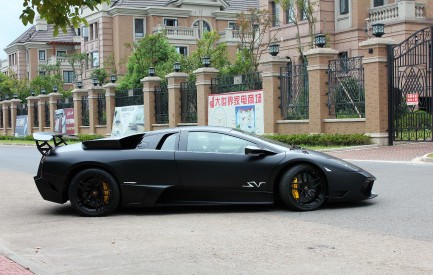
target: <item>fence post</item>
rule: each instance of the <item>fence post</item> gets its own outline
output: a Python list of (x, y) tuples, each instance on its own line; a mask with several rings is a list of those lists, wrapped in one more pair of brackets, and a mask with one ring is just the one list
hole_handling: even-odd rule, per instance
[(12, 134), (14, 137), (15, 133), (16, 125), (17, 111), (17, 107), (21, 102), (21, 100), (19, 99), (13, 99), (10, 101), (11, 111), (11, 124)]
[(383, 145), (388, 145), (388, 129), (389, 125), (388, 104), (388, 76), (387, 59), (388, 55), (387, 48), (388, 45), (396, 44), (395, 41), (388, 38), (372, 38), (360, 43), (361, 49), (364, 49), (365, 55), (363, 60), (365, 75), (365, 103), (366, 133), (370, 136), (373, 143)]
[(140, 80), (143, 86), (143, 94), (144, 116), (144, 130), (148, 131), (153, 130), (152, 125), (156, 123), (155, 112), (155, 87), (160, 86), (161, 82), (161, 78), (156, 76), (149, 76)]
[(27, 102), (28, 114), (28, 133), (31, 134), (34, 132), (33, 125), (34, 127), (35, 119), (34, 106), (37, 106), (38, 102), (38, 97), (36, 96), (30, 96), (26, 98)]
[(168, 111), (169, 127), (176, 127), (181, 121), (181, 83), (186, 81), (188, 74), (180, 72), (172, 72), (166, 76), (168, 83)]
[(108, 83), (103, 86), (104, 89), (105, 87), (106, 107), (106, 135), (111, 135), (113, 120), (115, 108), (115, 91), (118, 85), (119, 84), (113, 83)]
[(49, 96), (47, 95), (42, 94), (38, 95), (38, 106), (39, 124), (39, 131), (42, 132), (44, 131), (44, 127), (46, 127), (45, 116), (45, 102), (49, 100)]
[(212, 78), (216, 78), (219, 72), (220, 71), (216, 69), (211, 67), (205, 67), (197, 69), (193, 72), (196, 76), (197, 100), (197, 126), (203, 126), (208, 124), (208, 97), (211, 92), (211, 84)]
[(3, 124), (2, 122), (3, 126), (3, 135), (7, 135), (7, 116), (8, 116), (7, 112), (7, 108), (6, 101), (2, 101), (1, 103), (0, 101), (0, 107), (2, 108), (3, 114)]
[(49, 102), (50, 120), (50, 131), (53, 132), (54, 132), (55, 121), (54, 116), (55, 118), (55, 111), (57, 108), (57, 101), (62, 98), (62, 94), (60, 93), (54, 92), (49, 94)]
[(306, 52), (305, 55), (308, 60), (308, 66), (307, 68), (309, 76), (309, 133), (324, 133), (324, 119), (329, 118), (329, 111), (327, 105), (328, 95), (327, 97), (328, 89), (328, 73), (329, 61), (336, 59), (338, 55), (338, 51), (328, 48), (315, 48)]
[(97, 109), (98, 99), (98, 95), (104, 92), (103, 88), (99, 86), (93, 86), (92, 88), (88, 90), (89, 113), (89, 134), (94, 135), (96, 134), (96, 126), (98, 123), (98, 112), (97, 114), (98, 108)]
[(259, 62), (263, 69), (262, 74), (263, 85), (264, 107), (264, 133), (277, 133), (277, 126), (276, 122), (282, 118), (281, 111), (279, 107), (281, 103), (280, 100), (280, 68), (287, 65), (288, 60), (277, 56), (271, 56)]
[(82, 122), (82, 106), (81, 102), (82, 100), (82, 96), (87, 94), (87, 90), (83, 89), (77, 89), (77, 88), (72, 91), (73, 97), (74, 112), (74, 116), (75, 130), (74, 129), (75, 134), (80, 134), (80, 129)]

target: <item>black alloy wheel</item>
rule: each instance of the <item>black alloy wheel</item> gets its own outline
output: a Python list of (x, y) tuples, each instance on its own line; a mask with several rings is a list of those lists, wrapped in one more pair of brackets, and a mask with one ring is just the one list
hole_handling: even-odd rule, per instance
[(315, 210), (321, 206), (325, 202), (327, 189), (325, 178), (321, 172), (311, 166), (306, 164), (298, 165), (291, 168), (281, 177), (279, 184), (279, 195), (281, 200), (285, 206), (293, 210), (302, 211), (308, 211)]
[(117, 209), (120, 199), (120, 194), (118, 185), (113, 177), (105, 171), (98, 169), (87, 169), (80, 172), (73, 178), (69, 187), (69, 199), (73, 208), (82, 215), (87, 216), (102, 216), (110, 214)]

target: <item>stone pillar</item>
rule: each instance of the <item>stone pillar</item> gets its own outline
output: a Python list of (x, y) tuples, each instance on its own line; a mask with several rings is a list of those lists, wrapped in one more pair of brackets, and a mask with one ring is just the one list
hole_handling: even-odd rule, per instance
[(38, 106), (38, 101), (39, 101), (37, 96), (31, 96), (26, 98), (27, 99), (28, 117), (28, 133), (31, 134), (34, 132), (35, 132), (33, 128), (35, 121), (35, 119), (39, 119), (35, 117), (34, 108), (34, 106)]
[(93, 134), (94, 136), (96, 133), (96, 125), (98, 125), (98, 105), (97, 107), (98, 101), (98, 95), (104, 93), (104, 89), (102, 87), (94, 86), (92, 88), (88, 90), (89, 110), (89, 134)]
[(49, 97), (50, 96), (41, 94), (39, 95), (38, 96), (38, 106), (39, 124), (39, 131), (42, 132), (43, 132), (45, 127), (49, 127), (46, 125), (45, 116), (45, 102), (47, 102), (49, 101)]
[(53, 132), (54, 132), (55, 127), (55, 111), (57, 108), (57, 101), (61, 99), (62, 98), (62, 94), (60, 93), (54, 93), (54, 92), (49, 94), (49, 102), (50, 120), (50, 131)]
[(169, 127), (176, 127), (181, 121), (181, 83), (187, 81), (188, 74), (180, 72), (173, 72), (166, 76), (168, 83), (168, 109)]
[(197, 100), (197, 126), (203, 126), (208, 124), (208, 95), (211, 94), (211, 82), (212, 78), (216, 78), (219, 72), (220, 71), (214, 68), (204, 67), (198, 69), (193, 72), (196, 76)]
[(10, 104), (10, 102), (6, 100), (7, 101), (2, 101), (3, 119), (3, 135), (7, 135), (7, 130), (9, 125), (9, 116), (8, 107)]
[(81, 103), (82, 99), (81, 97), (86, 95), (88, 94), (86, 89), (74, 89), (72, 92), (73, 96), (74, 106), (74, 116), (75, 130), (75, 134), (79, 134), (80, 133), (80, 129), (82, 122), (82, 105)]
[(13, 99), (10, 101), (11, 111), (11, 123), (12, 135), (15, 135), (16, 124), (17, 112), (17, 108), (21, 101), (20, 99)]
[(159, 87), (161, 83), (161, 78), (156, 76), (150, 76), (142, 79), (141, 82), (143, 86), (143, 91), (144, 103), (143, 101), (144, 109), (144, 130), (149, 131), (153, 129), (152, 126), (156, 122), (155, 115), (155, 87)]
[(106, 118), (107, 123), (106, 128), (107, 126), (107, 131), (106, 135), (111, 135), (114, 114), (115, 108), (115, 91), (118, 85), (119, 84), (113, 83), (109, 83), (102, 86), (105, 90), (106, 104)]
[(263, 69), (262, 75), (263, 85), (264, 109), (264, 133), (271, 134), (277, 132), (277, 126), (276, 122), (282, 118), (281, 114), (281, 110), (279, 107), (281, 103), (280, 100), (280, 68), (287, 66), (287, 59), (276, 56), (270, 56), (265, 59), (263, 59), (260, 63)]
[(315, 48), (306, 52), (305, 55), (307, 57), (308, 61), (309, 91), (309, 132), (316, 134), (324, 132), (324, 119), (329, 118), (329, 111), (327, 106), (328, 94), (328, 73), (327, 75), (329, 61), (337, 59), (338, 51), (328, 48)]
[(388, 85), (387, 50), (387, 46), (390, 45), (395, 44), (395, 41), (387, 38), (373, 38), (360, 43), (360, 47), (363, 49), (365, 54), (363, 59), (365, 84), (365, 105), (366, 127), (366, 133), (370, 136), (373, 143), (383, 145), (388, 145), (388, 117)]

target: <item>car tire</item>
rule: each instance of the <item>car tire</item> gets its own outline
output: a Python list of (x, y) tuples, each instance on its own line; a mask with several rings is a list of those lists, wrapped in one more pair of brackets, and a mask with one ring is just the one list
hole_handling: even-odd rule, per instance
[(120, 194), (119, 187), (115, 179), (106, 171), (99, 169), (86, 169), (74, 176), (69, 186), (68, 195), (69, 193), (69, 199), (72, 206), (77, 212), (84, 216), (96, 217), (97, 216), (104, 216), (109, 214), (116, 210), (120, 201)]
[(327, 187), (325, 178), (322, 173), (312, 166), (305, 164), (301, 164), (292, 167), (284, 173), (279, 182), (279, 197), (283, 205), (291, 210), (302, 211), (310, 211), (315, 210), (321, 206), (326, 200)]

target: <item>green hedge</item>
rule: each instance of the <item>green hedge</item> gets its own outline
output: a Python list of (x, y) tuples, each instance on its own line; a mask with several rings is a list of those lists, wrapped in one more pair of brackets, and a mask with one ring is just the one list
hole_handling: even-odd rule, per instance
[(277, 134), (275, 135), (265, 135), (265, 137), (279, 141), (285, 143), (293, 145), (314, 146), (343, 146), (366, 145), (371, 144), (370, 137), (362, 134), (295, 134), (291, 135), (283, 134)]
[[(67, 136), (64, 137), (65, 141), (74, 140), (80, 141), (84, 141), (102, 138), (104, 138), (104, 136), (100, 135), (93, 135), (79, 134), (79, 135), (71, 137)], [(32, 141), (34, 140), (32, 136), (30, 135), (21, 137), (7, 136), (1, 136), (0, 134), (0, 140), (23, 140)]]

